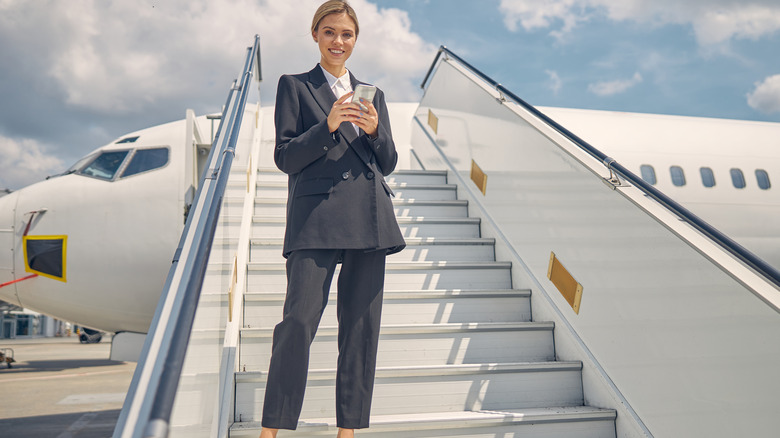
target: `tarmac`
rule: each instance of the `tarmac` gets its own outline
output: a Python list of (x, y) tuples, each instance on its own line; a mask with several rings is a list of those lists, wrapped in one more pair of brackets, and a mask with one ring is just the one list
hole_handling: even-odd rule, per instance
[(26, 339), (0, 339), (0, 348), (13, 348), (15, 361), (10, 369), (4, 363), (0, 365), (0, 438), (102, 438), (111, 436), (137, 363), (110, 361), (109, 357), (111, 342), (110, 336), (105, 335), (99, 344), (80, 344), (77, 335), (69, 337)]

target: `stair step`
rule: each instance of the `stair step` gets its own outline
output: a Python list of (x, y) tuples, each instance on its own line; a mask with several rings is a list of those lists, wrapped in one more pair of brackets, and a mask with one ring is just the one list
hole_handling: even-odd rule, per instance
[[(457, 186), (448, 184), (413, 184), (393, 182), (388, 184), (393, 191), (396, 199), (435, 200), (455, 200), (457, 197)], [(256, 198), (288, 199), (288, 184), (286, 180), (284, 181), (258, 182), (256, 189)], [(237, 184), (234, 189), (229, 190), (230, 195), (234, 193), (238, 196), (244, 196), (246, 185)]]
[[(185, 359), (186, 373), (195, 375), (210, 374), (216, 373), (219, 369), (221, 357), (221, 349), (224, 343), (224, 329), (201, 328), (192, 330), (187, 348), (186, 358)], [(228, 313), (225, 308), (225, 315)]]
[[(530, 290), (485, 290), (463, 291), (454, 290), (410, 291), (388, 291), (384, 293), (382, 320), (384, 324), (476, 323), (507, 322), (531, 322)], [(278, 292), (250, 293), (245, 294), (244, 323), (245, 327), (266, 328), (274, 327), (281, 318), (285, 294), (283, 290)], [(336, 325), (336, 286), (332, 285), (329, 303), (324, 312), (320, 325)]]
[(227, 319), (227, 309), (229, 300), (227, 294), (219, 293), (207, 293), (205, 292), (201, 294), (193, 323), (193, 330), (201, 330), (210, 329), (214, 327), (224, 327)]
[[(426, 237), (453, 238), (475, 238), (480, 236), (480, 219), (463, 217), (444, 217), (440, 218), (430, 217), (396, 217), (403, 237)], [(286, 223), (284, 217), (275, 216), (254, 216), (253, 221), (253, 237), (283, 237)], [(240, 220), (226, 219), (225, 225), (235, 227), (233, 234), (237, 234)], [(217, 231), (216, 237), (226, 236), (232, 233), (225, 229)]]
[[(393, 203), (396, 216), (425, 217), (467, 217), (468, 208), (468, 201), (462, 200), (434, 201), (427, 201), (394, 199)], [(255, 199), (255, 207), (254, 214), (258, 216), (268, 216), (285, 217), (286, 213), (286, 199), (260, 198)], [(241, 211), (232, 209), (241, 208), (243, 199), (229, 198), (225, 198), (224, 207), (236, 211)]]
[[(575, 438), (615, 437), (616, 411), (583, 406), (581, 362), (555, 362), (554, 323), (531, 322), (530, 290), (512, 290), (511, 263), (495, 261), (495, 240), (480, 238), (480, 218), (468, 218), (468, 201), (457, 199), (457, 186), (447, 184), (447, 171), (397, 171), (385, 179), (396, 194), (392, 204), (408, 248), (388, 258), (377, 371), (370, 429), (360, 430), (360, 436), (379, 438), (463, 437), (472, 438), (565, 436)], [(235, 422), (229, 431), (231, 437), (257, 436), (274, 327), (281, 318), (287, 282), (282, 247), (285, 224), (288, 176), (273, 168), (258, 171), (249, 259), (239, 353), (240, 372), (235, 374)], [(336, 280), (332, 283), (328, 304), (311, 348), (306, 395), (297, 434), (303, 436), (335, 436), (335, 366), (337, 359)], [(226, 292), (230, 272), (246, 187), (243, 177), (230, 180), (203, 291)], [(203, 316), (212, 320), (223, 319), (224, 299), (214, 297), (204, 309)]]
[[(511, 263), (507, 262), (397, 262), (389, 261), (386, 266), (385, 290), (455, 289), (511, 289)], [(277, 292), (286, 290), (287, 281), (284, 263), (248, 263), (247, 292)], [(229, 267), (222, 266), (222, 272), (229, 272)], [(212, 266), (207, 272), (220, 268)]]
[[(535, 362), (531, 363), (514, 363), (377, 368), (373, 400), (371, 410), (374, 415), (398, 414), (411, 414), (446, 411), (536, 408), (554, 406), (581, 406), (583, 402), (580, 362)], [(301, 418), (335, 416), (335, 369), (310, 370)], [(266, 372), (238, 372), (236, 376), (236, 421), (257, 421), (261, 412), (265, 388)]]
[[(507, 410), (438, 412), (419, 414), (387, 415), (372, 415), (369, 429), (360, 430), (360, 437), (371, 438), (424, 438), (443, 437), (476, 438), (516, 437), (535, 438), (565, 437), (570, 438), (615, 438), (616, 411), (613, 410), (582, 406), (572, 407), (531, 408), (519, 410)], [(337, 430), (334, 418), (308, 418), (299, 422), (296, 434), (303, 436), (334, 436)], [(237, 422), (230, 428), (230, 438), (257, 437), (261, 427), (260, 422)]]
[(447, 172), (434, 170), (429, 171), (421, 170), (397, 170), (390, 175), (385, 177), (386, 181), (391, 184), (396, 183), (421, 184), (447, 184)]
[[(390, 184), (397, 184), (402, 183), (419, 185), (428, 184), (446, 184), (447, 180), (447, 175), (446, 171), (426, 171), (404, 170), (399, 170), (384, 178)], [(261, 169), (258, 173), (258, 183), (261, 184), (267, 182), (288, 182), (288, 176), (276, 169)]]
[[(520, 323), (413, 324), (397, 325), (383, 325), (381, 329), (377, 367), (403, 366), (411, 364), (422, 365), (473, 364), (512, 362), (541, 362), (554, 360), (553, 335), (554, 324), (543, 322), (526, 322)], [(274, 328), (246, 328), (241, 330), (241, 364), (247, 371), (268, 371)], [(338, 327), (321, 325), (311, 347), (309, 369), (327, 369), (336, 367), (338, 355)]]
[[(390, 260), (399, 262), (406, 261), (442, 261), (446, 260), (455, 261), (491, 261), (495, 259), (494, 252), (495, 239), (481, 238), (460, 239), (456, 238), (434, 238), (409, 237), (405, 238), (407, 246), (404, 250), (391, 256)], [(253, 239), (250, 243), (250, 261), (268, 261), (277, 259), (282, 256), (283, 238), (268, 238), (266, 239)]]

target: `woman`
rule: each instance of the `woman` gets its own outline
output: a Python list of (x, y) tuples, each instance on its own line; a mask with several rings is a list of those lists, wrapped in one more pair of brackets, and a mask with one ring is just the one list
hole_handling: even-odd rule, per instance
[(351, 102), (352, 91), (359, 83), (344, 65), (352, 53), (359, 31), (356, 14), (346, 1), (332, 0), (322, 4), (314, 15), (311, 31), (321, 53), (320, 64), (307, 73), (281, 76), (278, 87), (275, 114), (276, 136), (275, 161), (280, 170), (288, 174), (287, 224), (283, 251), (286, 258), (288, 283), (283, 319), (275, 328), (263, 410), (261, 438), (275, 437), (278, 429), (295, 429), (300, 415), (308, 369), (309, 349), (327, 301), (332, 278), (337, 264), (342, 263), (338, 283), (337, 315), (339, 324), (336, 402), (338, 437), (349, 438), (355, 429), (368, 427), (377, 351), (386, 255), (400, 251), (405, 245), (394, 215), (390, 190), (383, 177), (394, 170), (397, 159), (383, 93), (378, 89), (373, 101), (360, 100), (365, 109)]

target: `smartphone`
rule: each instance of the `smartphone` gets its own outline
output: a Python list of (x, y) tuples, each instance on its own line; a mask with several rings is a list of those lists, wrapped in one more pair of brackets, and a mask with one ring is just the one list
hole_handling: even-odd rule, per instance
[(360, 101), (361, 98), (367, 101), (372, 102), (376, 92), (376, 87), (371, 85), (359, 84), (355, 87), (351, 102), (356, 103), (361, 107), (363, 111), (368, 111), (367, 107), (361, 104)]

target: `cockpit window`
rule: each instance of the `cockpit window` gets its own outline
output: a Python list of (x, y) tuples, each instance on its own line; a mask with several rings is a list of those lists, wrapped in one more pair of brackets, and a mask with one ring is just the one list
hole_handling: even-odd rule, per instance
[(65, 174), (71, 174), (77, 172), (87, 164), (93, 160), (98, 153), (94, 153), (84, 157), (80, 159), (73, 165), (67, 170)]
[(167, 148), (155, 148), (153, 149), (141, 149), (136, 151), (132, 157), (127, 167), (121, 176), (122, 178), (163, 167), (168, 163), (169, 151)]
[(88, 165), (82, 169), (79, 173), (85, 175), (107, 180), (112, 180), (129, 152), (128, 150), (120, 150), (118, 151), (105, 151), (101, 153)]
[(132, 143), (139, 139), (140, 136), (133, 136), (131, 137), (127, 137), (116, 142), (116, 144)]

